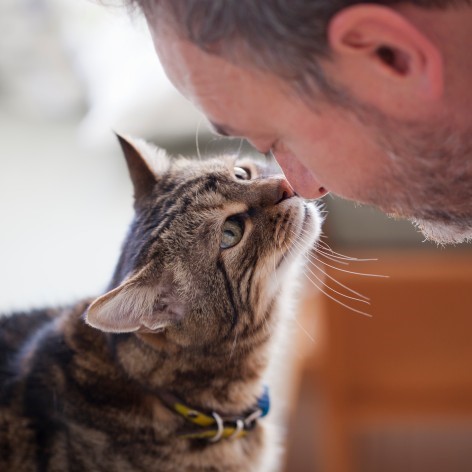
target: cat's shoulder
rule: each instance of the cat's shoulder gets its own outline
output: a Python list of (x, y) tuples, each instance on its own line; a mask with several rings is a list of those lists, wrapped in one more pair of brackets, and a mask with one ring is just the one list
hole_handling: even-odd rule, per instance
[(4, 380), (15, 366), (15, 362), (26, 356), (30, 356), (40, 349), (42, 338), (60, 336), (68, 329), (68, 325), (75, 325), (87, 307), (87, 302), (80, 302), (75, 305), (67, 307), (60, 307), (37, 309), (26, 311), (14, 312), (0, 317), (0, 381)]
[(7, 351), (15, 350), (21, 347), (29, 338), (32, 335), (56, 317), (61, 313), (61, 309), (57, 308), (48, 308), (44, 309), (37, 309), (29, 311), (22, 311), (0, 316), (0, 356)]

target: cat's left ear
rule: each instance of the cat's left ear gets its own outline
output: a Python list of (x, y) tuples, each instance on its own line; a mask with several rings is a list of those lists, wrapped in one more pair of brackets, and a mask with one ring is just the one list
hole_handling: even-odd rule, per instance
[(185, 306), (175, 294), (172, 289), (171, 285), (165, 282), (160, 282), (150, 285), (144, 282), (142, 276), (138, 274), (114, 289), (95, 300), (89, 307), (85, 315), (85, 320), (87, 324), (104, 332), (123, 333), (141, 331), (159, 331), (181, 320), (185, 313)]
[(164, 172), (169, 166), (169, 158), (164, 150), (151, 145), (143, 140), (116, 133), (115, 132), (126, 160), (130, 176), (133, 184), (135, 201), (139, 201), (142, 198), (150, 195), (156, 183)]

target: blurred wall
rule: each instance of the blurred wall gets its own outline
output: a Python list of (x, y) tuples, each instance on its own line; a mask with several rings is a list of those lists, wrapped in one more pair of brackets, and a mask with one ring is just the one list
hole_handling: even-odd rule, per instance
[(110, 277), (132, 213), (131, 189), (125, 166), (112, 129), (153, 140), (166, 147), (194, 152), (196, 130), (200, 128), (199, 138), (204, 149), (208, 134), (200, 114), (176, 92), (165, 76), (156, 58), (143, 21), (129, 16), (123, 9), (108, 8), (86, 1), (66, 0), (3, 0), (0, 4), (0, 27), (2, 34), (0, 45), (0, 312), (40, 305), (62, 303), (103, 291)]

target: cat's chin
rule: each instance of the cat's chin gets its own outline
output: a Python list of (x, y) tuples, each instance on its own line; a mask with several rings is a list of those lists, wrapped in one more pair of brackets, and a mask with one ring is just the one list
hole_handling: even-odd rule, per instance
[(280, 262), (278, 266), (278, 273), (286, 269), (292, 267), (298, 267), (298, 264), (293, 263), (298, 259), (302, 263), (308, 252), (313, 248), (320, 236), (322, 220), (318, 206), (314, 201), (307, 201), (293, 198), (290, 203), (292, 211), (296, 210), (296, 214), (292, 215), (292, 225), (289, 232), (289, 236), (284, 240), (281, 247), (282, 251)]
[(294, 235), (291, 242), (291, 250), (296, 254), (304, 254), (312, 248), (320, 236), (322, 219), (317, 204), (313, 201), (307, 201), (301, 200), (299, 207), (299, 212), (298, 216), (294, 221), (294, 227), (293, 231)]

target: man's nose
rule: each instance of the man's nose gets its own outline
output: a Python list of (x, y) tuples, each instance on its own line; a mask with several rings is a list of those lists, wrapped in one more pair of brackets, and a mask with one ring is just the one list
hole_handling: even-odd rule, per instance
[(248, 138), (248, 141), (254, 149), (256, 149), (259, 153), (264, 154), (266, 155), (271, 153), (272, 149), (271, 145), (273, 141), (265, 140), (249, 140)]
[(324, 187), (320, 186), (317, 190), (318, 196), (315, 195), (314, 197), (311, 198), (317, 199), (322, 197), (329, 193)]
[(289, 182), (293, 183), (296, 190), (301, 197), (309, 199), (317, 199), (325, 196), (328, 192), (310, 171), (302, 165), (300, 163), (292, 154), (278, 151), (279, 152), (272, 152), (272, 154), (283, 170)]

